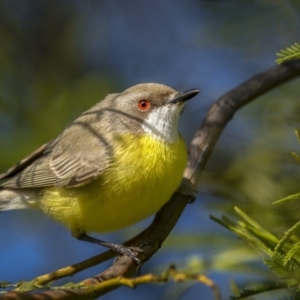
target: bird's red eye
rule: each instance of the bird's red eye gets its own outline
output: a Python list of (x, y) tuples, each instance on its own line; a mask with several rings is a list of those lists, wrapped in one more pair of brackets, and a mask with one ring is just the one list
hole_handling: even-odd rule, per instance
[(149, 110), (150, 106), (151, 106), (149, 101), (145, 99), (141, 99), (143, 100), (139, 100), (138, 103), (138, 108), (139, 110), (144, 112), (148, 110)]

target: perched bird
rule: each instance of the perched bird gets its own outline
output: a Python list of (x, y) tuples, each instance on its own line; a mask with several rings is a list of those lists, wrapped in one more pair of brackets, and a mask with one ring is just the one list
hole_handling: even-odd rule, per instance
[(118, 94), (110, 94), (67, 126), (57, 138), (42, 146), (0, 176), (0, 211), (27, 208), (38, 208), (55, 220), (68, 227), (75, 238), (105, 246), (121, 254), (129, 255), (139, 265), (137, 253), (121, 245), (107, 243), (87, 235), (87, 233), (102, 233), (118, 230), (141, 220), (157, 212), (169, 199), (172, 194), (179, 186), (187, 160), (187, 151), (185, 143), (178, 131), (179, 118), (185, 102), (198, 94), (198, 88), (181, 93), (163, 84), (147, 83), (134, 86)]

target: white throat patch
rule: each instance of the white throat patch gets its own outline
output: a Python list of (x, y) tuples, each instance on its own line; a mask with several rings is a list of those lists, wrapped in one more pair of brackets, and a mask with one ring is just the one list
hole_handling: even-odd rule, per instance
[(159, 139), (169, 143), (174, 143), (179, 139), (178, 126), (179, 121), (179, 117), (181, 109), (180, 106), (172, 104), (161, 106), (152, 110), (147, 117), (143, 123), (142, 127), (145, 132)]

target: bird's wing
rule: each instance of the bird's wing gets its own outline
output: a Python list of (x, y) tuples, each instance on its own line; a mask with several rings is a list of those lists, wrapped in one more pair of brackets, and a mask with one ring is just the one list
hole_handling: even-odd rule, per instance
[(26, 157), (10, 168), (5, 172), (1, 174), (0, 175), (0, 180), (6, 179), (11, 177), (21, 171), (32, 163), (42, 155), (46, 149), (46, 148), (48, 144), (44, 144)]
[[(75, 187), (84, 185), (90, 182), (101, 174), (110, 164), (109, 157), (111, 157), (110, 147), (97, 132), (88, 126), (81, 127), (78, 131), (71, 131), (69, 126), (57, 139), (39, 148), (30, 155), (1, 175), (0, 179), (4, 181), (0, 187), (11, 188), (34, 188), (50, 186), (57, 186)], [(74, 122), (72, 125), (76, 125)]]
[(15, 188), (37, 187), (53, 185), (53, 182), (55, 182), (55, 176), (47, 166), (48, 157), (51, 152), (52, 148), (56, 141), (55, 140), (43, 145), (29, 155), (0, 175), (1, 182), (0, 187)]
[(109, 167), (112, 155), (109, 145), (105, 143), (100, 137), (90, 135), (88, 139), (83, 136), (79, 137), (72, 145), (66, 143), (62, 143), (54, 150), (49, 163), (50, 167), (56, 178), (55, 186), (75, 187), (84, 185), (96, 178), (105, 170)]

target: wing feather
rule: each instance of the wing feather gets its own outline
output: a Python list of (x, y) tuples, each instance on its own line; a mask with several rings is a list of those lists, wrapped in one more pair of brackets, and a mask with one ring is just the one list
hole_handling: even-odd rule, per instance
[(93, 118), (98, 118), (96, 114), (90, 113), (87, 115), (83, 115), (68, 126), (58, 138), (51, 142), (42, 146), (0, 176), (0, 180), (4, 180), (0, 187), (11, 188), (37, 188), (49, 186), (58, 186), (75, 187), (84, 185), (89, 183), (97, 177), (109, 166), (111, 154), (108, 144), (98, 133), (95, 127), (93, 129)]
[(11, 177), (15, 174), (22, 170), (28, 166), (43, 154), (47, 147), (51, 142), (47, 144), (45, 144), (43, 145), (31, 153), (26, 157), (10, 168), (5, 172), (1, 174), (0, 175), (0, 180), (5, 179)]

